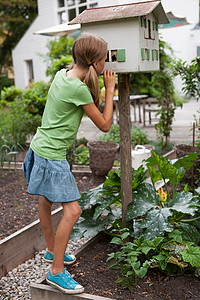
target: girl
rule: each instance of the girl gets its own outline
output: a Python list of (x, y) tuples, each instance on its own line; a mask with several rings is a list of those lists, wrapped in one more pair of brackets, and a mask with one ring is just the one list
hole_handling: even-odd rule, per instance
[[(99, 129), (105, 132), (109, 131), (111, 126), (113, 109), (113, 96), (115, 84), (115, 73), (109, 70), (104, 71), (105, 99), (105, 106), (103, 116), (98, 109), (99, 101), (99, 84), (98, 77), (104, 69), (105, 61), (107, 57), (107, 43), (99, 37), (91, 34), (82, 34), (75, 42), (72, 49), (73, 63), (70, 70), (63, 69), (57, 73), (51, 85), (42, 119), (42, 123), (32, 141), (23, 165), (23, 169), (28, 182), (28, 194), (39, 194), (39, 217), (46, 241), (48, 249), (43, 258), (49, 262), (53, 262), (52, 267), (47, 276), (47, 282), (64, 292), (70, 294), (74, 294), (83, 292), (84, 288), (76, 282), (66, 270), (63, 264), (70, 264), (74, 262), (76, 258), (66, 253), (65, 252), (70, 234), (75, 223), (81, 215), (81, 210), (77, 201), (80, 197), (80, 195), (66, 158), (66, 149), (73, 144), (84, 112), (89, 116)], [(51, 207), (53, 202), (58, 202), (62, 203), (63, 209), (63, 217), (60, 222), (55, 235), (53, 231), (51, 215)]]

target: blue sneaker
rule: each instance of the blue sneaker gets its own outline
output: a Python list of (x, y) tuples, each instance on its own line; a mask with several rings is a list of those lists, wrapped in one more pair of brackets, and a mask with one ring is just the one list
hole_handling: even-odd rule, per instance
[[(66, 253), (65, 252), (64, 259), (64, 265), (68, 265), (72, 264), (76, 261), (76, 257), (73, 255), (69, 255)], [(48, 251), (47, 250), (44, 256), (44, 260), (47, 262), (52, 263), (53, 261), (54, 255), (52, 254)]]
[(74, 280), (66, 269), (65, 267), (62, 274), (62, 272), (61, 272), (53, 276), (49, 270), (49, 272), (46, 279), (47, 283), (54, 287), (55, 287), (65, 293), (70, 294), (74, 294), (83, 293), (84, 291), (84, 287), (79, 284)]

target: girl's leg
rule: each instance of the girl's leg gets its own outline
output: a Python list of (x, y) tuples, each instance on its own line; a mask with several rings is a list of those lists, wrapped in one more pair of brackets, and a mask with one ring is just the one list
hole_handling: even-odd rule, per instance
[(54, 251), (54, 234), (52, 222), (51, 213), (52, 202), (49, 201), (46, 197), (42, 196), (40, 196), (39, 199), (39, 217), (40, 221), (43, 231), (46, 240), (48, 251), (51, 252), (53, 255)]
[(51, 271), (52, 275), (54, 275), (58, 273), (63, 271), (64, 267), (63, 260), (64, 262), (64, 256), (69, 238), (74, 225), (80, 216), (81, 214), (81, 210), (77, 200), (72, 202), (64, 203), (63, 204), (63, 216), (60, 222), (56, 232), (54, 248), (54, 258), (52, 267)]

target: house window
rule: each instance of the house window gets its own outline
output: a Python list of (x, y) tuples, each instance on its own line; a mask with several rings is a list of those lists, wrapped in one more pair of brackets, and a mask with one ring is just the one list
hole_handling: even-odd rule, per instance
[(87, 7), (85, 6), (81, 6), (83, 7), (79, 7), (79, 14), (83, 12), (86, 8), (87, 10)]
[(75, 0), (67, 0), (67, 6), (71, 6), (75, 5)]
[(26, 67), (26, 75), (27, 85), (31, 83), (34, 79), (33, 65), (33, 61), (31, 60), (27, 60), (25, 61)]
[(76, 9), (72, 9), (68, 10), (68, 19), (69, 21), (76, 17)]
[(58, 6), (60, 7), (64, 7), (64, 0), (58, 0)]
[[(97, 0), (56, 0), (58, 1), (57, 8), (58, 6), (57, 10), (58, 20), (60, 24), (63, 23), (65, 23), (70, 21), (86, 9), (89, 8), (93, 8), (98, 6), (98, 4)], [(64, 14), (67, 17), (63, 18)]]

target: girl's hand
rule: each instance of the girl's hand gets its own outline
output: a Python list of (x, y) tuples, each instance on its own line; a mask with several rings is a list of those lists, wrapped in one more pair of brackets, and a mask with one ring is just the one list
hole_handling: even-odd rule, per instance
[(104, 85), (107, 91), (114, 92), (115, 86), (115, 79), (116, 73), (113, 71), (109, 70), (105, 70), (103, 74), (104, 78)]

